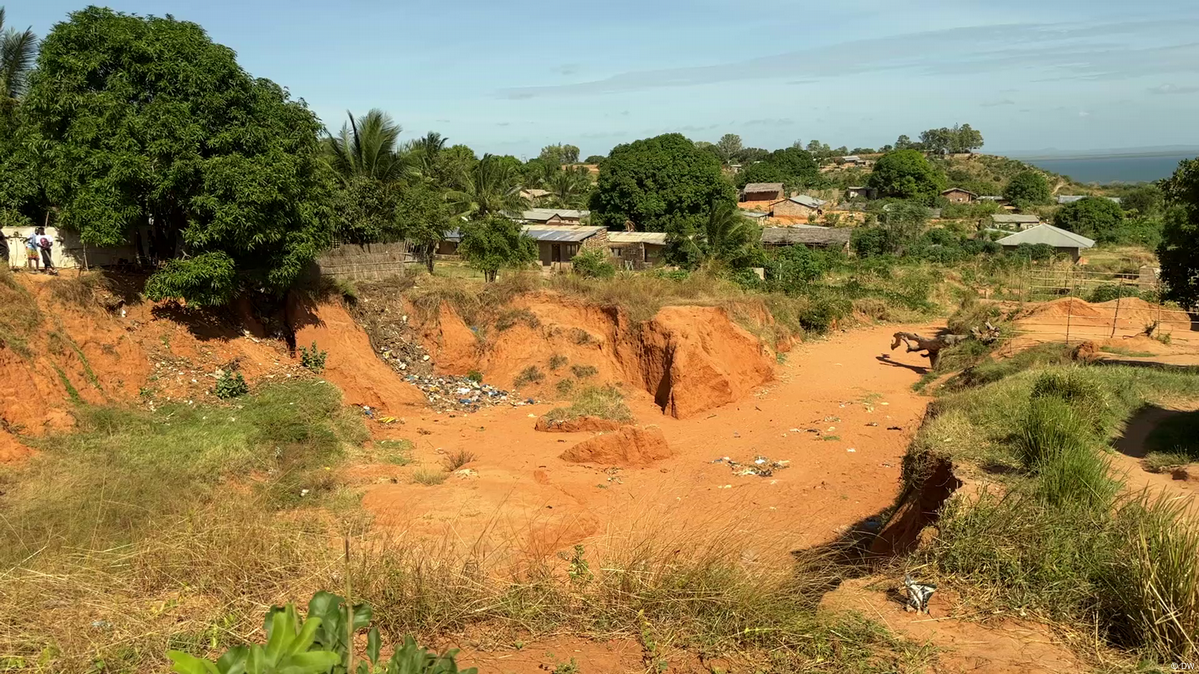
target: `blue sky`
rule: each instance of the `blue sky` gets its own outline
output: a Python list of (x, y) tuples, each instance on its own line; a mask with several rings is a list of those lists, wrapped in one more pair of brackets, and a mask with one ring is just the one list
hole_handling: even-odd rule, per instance
[[(412, 137), (432, 129), (481, 151), (533, 157), (545, 143), (571, 142), (585, 155), (606, 154), (614, 144), (671, 131), (713, 141), (726, 132), (740, 133), (746, 145), (774, 148), (817, 138), (834, 146), (878, 146), (931, 127), (968, 123), (984, 132), (987, 152), (1022, 152), (1199, 144), (1199, 3), (1192, 0), (829, 0), (779, 0), (765, 4), (731, 0), (505, 0), (367, 2), (300, 0), (115, 0), (108, 5), (123, 12), (174, 16), (204, 25), (213, 39), (236, 50), (240, 64), (254, 75), (275, 80), (306, 100), (329, 127), (340, 127), (347, 110), (386, 109)], [(60, 0), (7, 2), (9, 26), (31, 25), (40, 36), (82, 4)]]

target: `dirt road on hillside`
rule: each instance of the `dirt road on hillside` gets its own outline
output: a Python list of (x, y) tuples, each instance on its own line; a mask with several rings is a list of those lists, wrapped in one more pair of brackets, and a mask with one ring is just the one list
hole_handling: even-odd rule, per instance
[[(846, 333), (799, 345), (779, 367), (776, 380), (740, 401), (682, 421), (663, 415), (647, 393), (625, 389), (638, 423), (660, 425), (674, 456), (640, 469), (571, 464), (557, 458), (568, 447), (592, 435), (534, 432), (535, 418), (553, 405), (490, 408), (475, 414), (454, 416), (427, 411), (381, 433), (416, 442), (415, 459), (427, 467), (437, 466), (443, 455), (467, 449), (478, 457), (470, 465), (478, 477), (456, 477), (433, 488), (411, 483), (412, 466), (356, 466), (349, 476), (369, 485), (363, 502), (379, 525), (397, 532), (447, 538), (461, 547), (483, 541), (534, 557), (546, 557), (580, 542), (602, 550), (651, 539), (691, 545), (716, 538), (744, 540), (744, 555), (761, 561), (786, 559), (789, 551), (835, 539), (847, 527), (890, 506), (898, 490), (901, 460), (928, 401), (910, 390), (928, 362), (915, 354), (887, 351), (894, 330), (928, 330), (928, 326), (884, 326)], [(712, 461), (725, 456), (749, 464), (758, 456), (791, 463), (770, 477), (736, 476), (728, 465)]]

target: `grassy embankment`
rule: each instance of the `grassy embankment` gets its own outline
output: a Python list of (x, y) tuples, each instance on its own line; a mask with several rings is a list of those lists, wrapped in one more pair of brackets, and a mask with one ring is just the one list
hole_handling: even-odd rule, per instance
[(940, 536), (912, 562), (925, 564), (962, 592), (965, 599), (985, 614), (1029, 616), (1066, 626), (1074, 635), (1092, 635), (1137, 657), (1164, 663), (1195, 660), (1199, 651), (1199, 531), (1186, 503), (1162, 495), (1129, 493), (1107, 457), (1112, 439), (1141, 406), (1199, 399), (1199, 375), (1108, 366), (1034, 366), (1035, 355), (1019, 363), (1030, 370), (997, 363), (933, 404), (933, 414), (916, 438), (905, 471), (905, 479), (918, 481), (929, 456), (952, 457), (960, 471), (971, 472), (991, 485), (978, 493), (949, 500), (939, 524)]

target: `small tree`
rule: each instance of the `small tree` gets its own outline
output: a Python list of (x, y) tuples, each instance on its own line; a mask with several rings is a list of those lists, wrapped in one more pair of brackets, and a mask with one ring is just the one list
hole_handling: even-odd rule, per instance
[(915, 240), (922, 232), (928, 220), (929, 214), (928, 209), (919, 203), (911, 202), (900, 202), (887, 205), (879, 216), (879, 223), (882, 229), (888, 233), (888, 241), (892, 252), (901, 252), (903, 247)]
[(615, 275), (615, 269), (606, 256), (600, 249), (589, 249), (581, 252), (572, 259), (572, 271), (580, 276), (588, 278), (610, 278)]
[(931, 206), (943, 188), (945, 181), (943, 176), (928, 161), (920, 151), (908, 149), (890, 152), (879, 159), (875, 165), (868, 181), (868, 186), (878, 189), (880, 196), (916, 201)]
[(724, 163), (730, 163), (735, 156), (743, 149), (741, 136), (735, 134), (729, 133), (722, 136), (715, 145)]
[(1049, 185), (1044, 175), (1036, 171), (1028, 170), (1020, 173), (1013, 177), (1006, 187), (1003, 196), (1014, 205), (1020, 208), (1036, 205), (1049, 204), (1051, 197), (1051, 193)]
[(1055, 213), (1054, 224), (1061, 228), (1102, 241), (1112, 241), (1117, 237), (1124, 220), (1123, 209), (1117, 204), (1105, 198), (1099, 197), (1088, 197), (1064, 206)]
[(1157, 251), (1161, 267), (1161, 278), (1166, 288), (1165, 297), (1178, 302), (1188, 309), (1199, 305), (1199, 160), (1189, 160), (1181, 163), (1173, 176), (1164, 183), (1164, 192), (1171, 207), (1167, 214), (1160, 244)]
[(764, 256), (761, 246), (761, 228), (748, 218), (744, 217), (734, 205), (724, 202), (717, 202), (711, 207), (707, 221), (704, 226), (693, 232), (668, 229), (666, 259), (678, 265), (691, 267), (701, 264), (714, 264), (737, 268), (753, 266), (762, 263)]
[(487, 282), (494, 282), (500, 269), (524, 266), (536, 260), (538, 252), (536, 242), (522, 233), (520, 227), (513, 221), (503, 216), (493, 215), (483, 220), (469, 223), (463, 227), (463, 236), (458, 251), (470, 266), (483, 272)]
[(792, 245), (781, 249), (775, 253), (766, 268), (767, 278), (775, 287), (786, 292), (798, 291), (804, 288), (806, 284), (819, 278), (826, 270), (825, 260), (803, 245)]

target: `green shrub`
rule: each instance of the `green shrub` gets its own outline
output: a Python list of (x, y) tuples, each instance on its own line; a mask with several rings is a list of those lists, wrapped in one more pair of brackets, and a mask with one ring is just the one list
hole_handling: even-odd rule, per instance
[(500, 314), (495, 323), (496, 329), (502, 332), (507, 330), (519, 323), (523, 323), (531, 329), (535, 329), (540, 326), (540, 321), (538, 317), (529, 310), (521, 308), (522, 309), (510, 309)]
[(249, 388), (244, 378), (240, 372), (236, 372), (229, 370), (225, 370), (219, 375), (214, 390), (215, 395), (220, 399), (225, 400), (242, 396), (249, 393)]
[(570, 397), (574, 390), (575, 384), (575, 380), (569, 378), (565, 378), (558, 381), (555, 388), (559, 396), (566, 398)]
[(568, 363), (568, 358), (560, 354), (555, 354), (549, 359), (548, 366), (551, 371), (556, 371)]
[(611, 385), (599, 387), (593, 386), (582, 389), (575, 397), (571, 406), (564, 408), (556, 408), (547, 413), (545, 417), (556, 421), (589, 416), (614, 420), (621, 422), (629, 422), (633, 421), (633, 415), (626, 405), (620, 389)]
[(309, 348), (299, 347), (301, 364), (305, 368), (319, 375), (324, 371), (328, 354), (326, 351), (319, 350), (315, 339)]
[(602, 250), (598, 249), (587, 249), (580, 252), (571, 259), (571, 268), (574, 273), (586, 278), (612, 278), (615, 274), (616, 270)]
[(570, 369), (575, 378), (582, 379), (594, 376), (598, 373), (598, 368), (588, 365), (573, 365)]
[(538, 383), (544, 380), (544, 374), (535, 366), (528, 366), (517, 375), (513, 383), (514, 387), (518, 388), (527, 384), (533, 384)]
[(483, 380), (483, 375), (480, 371), (476, 369), (472, 369), (466, 374), (466, 378), (471, 381), (478, 383), (481, 383)]
[(448, 476), (446, 472), (442, 471), (438, 471), (421, 469), (414, 472), (412, 478), (414, 483), (429, 486), (439, 485), (445, 482)]

